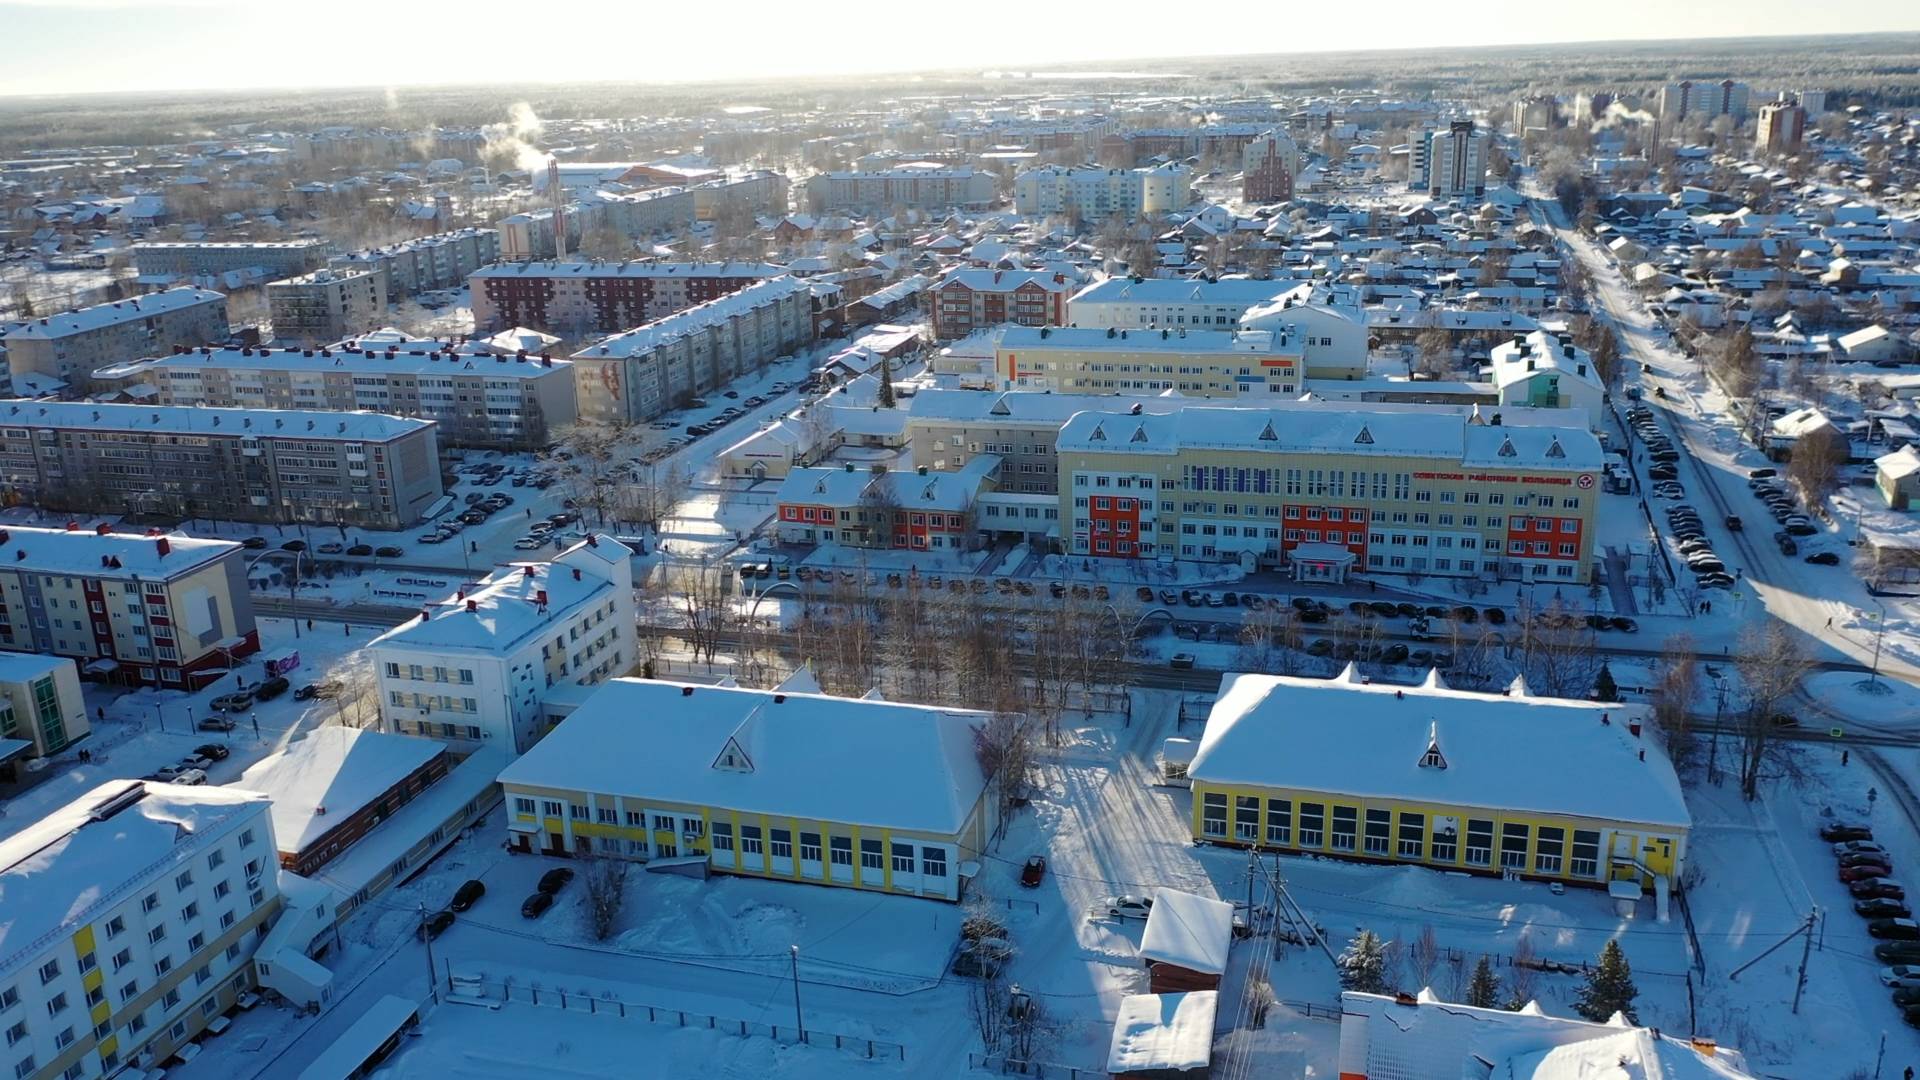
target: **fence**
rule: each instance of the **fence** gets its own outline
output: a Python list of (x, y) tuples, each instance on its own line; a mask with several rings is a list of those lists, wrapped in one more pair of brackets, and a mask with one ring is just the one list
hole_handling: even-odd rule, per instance
[(1340, 1023), (1343, 1013), (1339, 1004), (1288, 1000), (1282, 999), (1277, 1003), (1305, 1018)]
[(970, 1052), (968, 1056), (969, 1070), (991, 1070), (1003, 1075), (1014, 1074), (1033, 1077), (1043, 1080), (1050, 1077), (1068, 1080), (1080, 1080), (1084, 1078), (1104, 1078), (1110, 1075), (1105, 1068), (1092, 1068), (1040, 1061), (1019, 1059), (1006, 1054), (985, 1054)]
[(476, 1002), (517, 1003), (688, 1028), (701, 1028), (744, 1038), (765, 1037), (781, 1042), (852, 1053), (867, 1059), (905, 1061), (904, 1044), (801, 1027), (769, 1024), (623, 1000), (605, 991), (596, 994), (455, 974), (449, 976), (449, 999)]

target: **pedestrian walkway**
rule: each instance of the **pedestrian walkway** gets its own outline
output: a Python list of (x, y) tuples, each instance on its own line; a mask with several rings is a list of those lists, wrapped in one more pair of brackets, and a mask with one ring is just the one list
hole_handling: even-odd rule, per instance
[(1614, 610), (1617, 614), (1636, 615), (1638, 611), (1629, 574), (1630, 559), (1610, 545), (1606, 547), (1605, 566), (1605, 580), (1612, 599)]

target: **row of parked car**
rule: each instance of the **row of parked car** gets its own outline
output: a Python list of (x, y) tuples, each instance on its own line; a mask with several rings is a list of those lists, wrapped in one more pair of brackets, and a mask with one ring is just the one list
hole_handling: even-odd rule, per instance
[(204, 785), (208, 783), (207, 771), (215, 762), (227, 759), (230, 755), (229, 747), (220, 743), (208, 743), (200, 746), (176, 763), (163, 766), (145, 775), (142, 779), (192, 786)]
[[(1814, 536), (1820, 531), (1781, 482), (1774, 468), (1753, 469), (1749, 474), (1748, 486), (1756, 498), (1765, 505), (1780, 527), (1771, 537), (1783, 556), (1800, 555), (1799, 538)], [(1833, 551), (1817, 550), (1805, 554), (1804, 561), (1815, 565), (1837, 565), (1841, 560)]]
[(1880, 969), (1880, 981), (1891, 989), (1893, 1000), (1909, 1024), (1920, 1028), (1920, 922), (1916, 922), (1905, 897), (1904, 887), (1892, 877), (1892, 859), (1886, 848), (1874, 841), (1871, 828), (1862, 824), (1832, 823), (1820, 828), (1819, 837), (1831, 843), (1839, 880), (1849, 886), (1856, 914), (1866, 919), (1866, 929), (1870, 936), (1884, 940), (1874, 947), (1875, 958), (1890, 966)]
[(1695, 576), (1697, 583), (1704, 588), (1731, 588), (1736, 580), (1715, 552), (1706, 536), (1699, 513), (1691, 506), (1680, 505), (1667, 508), (1666, 516), (1678, 550), (1687, 567)]
[(518, 550), (536, 550), (553, 543), (555, 539), (562, 536), (560, 530), (581, 521), (581, 514), (574, 510), (563, 510), (550, 515), (545, 518), (534, 522), (526, 535), (516, 540), (514, 547)]
[[(325, 542), (312, 549), (322, 555), (345, 555), (355, 557), (377, 556), (383, 558), (396, 558), (404, 555), (404, 550), (397, 546), (375, 546), (362, 542), (347, 544), (340, 542)], [(260, 536), (248, 536), (241, 541), (243, 547), (250, 550), (263, 550), (271, 546), (267, 538)], [(305, 540), (293, 539), (282, 543), (279, 549), (295, 553), (307, 551), (310, 546)]]
[(495, 514), (512, 505), (514, 501), (512, 496), (504, 492), (479, 493), (474, 491), (466, 496), (466, 508), (456, 515), (438, 522), (432, 529), (416, 538), (423, 544), (439, 544), (452, 539), (466, 527), (482, 524)]

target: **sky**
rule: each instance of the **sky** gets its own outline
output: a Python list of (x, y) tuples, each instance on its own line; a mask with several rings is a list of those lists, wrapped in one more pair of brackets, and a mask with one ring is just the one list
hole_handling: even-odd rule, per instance
[(1191, 56), (1756, 35), (1783, 29), (1798, 33), (1920, 31), (1920, 1), (1852, 0), (1842, 5), (1799, 0), (1609, 0), (1602, 4), (1523, 0), (1373, 0), (1363, 3), (1249, 3), (1245, 0), (1081, 0), (1012, 7), (1001, 0), (954, 6), (926, 3), (814, 4), (792, 0), (724, 0), (718, 3), (621, 0), (0, 0), (1, 95), (330, 86), (391, 86), (484, 82), (675, 81), (956, 69), (1026, 69), (1164, 55)]

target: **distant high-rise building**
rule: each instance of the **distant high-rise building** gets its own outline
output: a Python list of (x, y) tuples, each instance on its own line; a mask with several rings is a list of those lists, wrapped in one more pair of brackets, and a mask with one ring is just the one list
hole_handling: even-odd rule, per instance
[(1561, 126), (1563, 122), (1561, 117), (1558, 98), (1551, 94), (1528, 96), (1515, 102), (1513, 108), (1513, 119), (1516, 129), (1523, 131), (1534, 128), (1545, 129)]
[(1250, 203), (1286, 201), (1293, 197), (1294, 183), (1300, 169), (1300, 155), (1296, 143), (1284, 129), (1276, 129), (1264, 133), (1248, 143), (1243, 150), (1243, 199)]
[(1688, 80), (1668, 84), (1661, 89), (1659, 115), (1662, 122), (1675, 123), (1696, 116), (1709, 120), (1722, 115), (1729, 116), (1737, 123), (1745, 120), (1749, 107), (1751, 92), (1747, 84), (1727, 79), (1711, 83)]
[(1764, 153), (1792, 153), (1801, 147), (1806, 124), (1807, 113), (1804, 107), (1795, 103), (1771, 102), (1760, 107), (1757, 121), (1756, 148)]
[(1453, 197), (1478, 197), (1485, 194), (1490, 134), (1477, 128), (1472, 120), (1456, 120), (1444, 131), (1437, 131), (1425, 136), (1427, 151), (1422, 169), (1422, 185), (1431, 195)]

